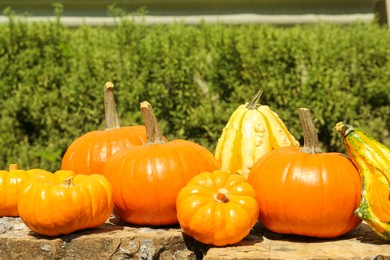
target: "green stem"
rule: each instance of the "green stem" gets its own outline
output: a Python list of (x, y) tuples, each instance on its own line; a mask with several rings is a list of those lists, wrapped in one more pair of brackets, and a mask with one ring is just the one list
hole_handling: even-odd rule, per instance
[(352, 126), (345, 124), (342, 122), (338, 122), (336, 125), (336, 130), (338, 130), (341, 134), (344, 137), (349, 136), (347, 135), (355, 129)]
[(255, 95), (251, 101), (246, 105), (246, 108), (251, 109), (258, 109), (256, 108), (260, 105), (258, 103), (262, 94), (263, 94), (263, 91), (261, 90), (259, 90)]

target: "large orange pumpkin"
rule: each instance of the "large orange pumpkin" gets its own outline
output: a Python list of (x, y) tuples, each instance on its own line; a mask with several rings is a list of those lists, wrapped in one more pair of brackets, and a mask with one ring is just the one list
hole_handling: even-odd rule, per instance
[(176, 197), (181, 188), (185, 186), (190, 179), (197, 174), (207, 171), (214, 171), (220, 167), (214, 155), (205, 148), (193, 142), (185, 140), (174, 140), (169, 142), (165, 141), (162, 135), (152, 108), (150, 104), (146, 101), (141, 103), (141, 110), (147, 131), (147, 143), (144, 145), (130, 147), (115, 154), (106, 162), (104, 169), (104, 174), (110, 182), (113, 188), (113, 195), (115, 204), (114, 209), (114, 215), (124, 222), (141, 225), (159, 226), (163, 225), (178, 224), (176, 213)]
[(39, 169), (32, 169), (27, 171), (19, 169), (17, 164), (10, 164), (8, 171), (4, 170), (0, 170), (0, 217), (6, 216), (13, 217), (19, 216), (18, 207), (17, 208), (18, 203), (19, 193), (21, 189), (23, 182), (27, 181), (31, 176), (47, 171)]
[(66, 170), (70, 170), (80, 174), (102, 174), (103, 165), (108, 160), (110, 156), (123, 149), (132, 145), (137, 145), (144, 144), (146, 140), (145, 126), (136, 126), (120, 127), (113, 93), (114, 85), (110, 82), (106, 82), (104, 89), (104, 100), (105, 110), (106, 128), (103, 130), (97, 130), (86, 133), (73, 141), (68, 148), (63, 157), (62, 162), (61, 169)]
[(268, 229), (277, 233), (302, 235), (325, 238), (337, 237), (346, 233), (357, 227), (361, 221), (354, 213), (360, 202), (360, 196), (362, 189), (362, 182), (358, 170), (347, 155), (339, 153), (322, 153), (319, 147), (317, 134), (308, 109), (300, 109), (299, 113), (303, 130), (304, 140), (304, 148), (294, 147), (285, 147), (279, 148), (266, 154), (256, 162), (250, 172), (248, 181), (254, 187), (260, 211), (259, 222)]
[(30, 230), (43, 235), (54, 236), (71, 233), (78, 230), (100, 226), (108, 219), (112, 212), (113, 205), (111, 185), (104, 176), (97, 174), (88, 175), (76, 174), (71, 171), (60, 170), (54, 173), (41, 173), (28, 179), (23, 185), (19, 197), (18, 208), (21, 219)]

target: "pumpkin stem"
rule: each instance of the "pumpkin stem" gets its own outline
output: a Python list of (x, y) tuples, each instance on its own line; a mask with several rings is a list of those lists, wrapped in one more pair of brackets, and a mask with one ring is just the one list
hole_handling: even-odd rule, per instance
[(113, 92), (114, 88), (114, 86), (112, 82), (107, 82), (104, 87), (104, 106), (105, 110), (106, 130), (111, 129), (120, 128), (119, 120), (118, 117), (117, 113), (115, 100)]
[(298, 112), (301, 125), (303, 132), (304, 141), (304, 145), (301, 151), (305, 153), (312, 154), (322, 153), (322, 151), (319, 146), (319, 142), (317, 132), (309, 109), (305, 108), (299, 108)]
[(166, 142), (163, 138), (157, 119), (154, 114), (153, 109), (151, 105), (148, 101), (142, 101), (140, 105), (141, 112), (144, 120), (147, 138), (147, 142), (146, 143), (147, 145), (152, 144), (157, 144), (166, 143)]
[(263, 93), (262, 89), (261, 91), (260, 89), (255, 95), (251, 101), (246, 105), (246, 108), (251, 109), (257, 109), (259, 100), (260, 100), (260, 98)]
[(229, 202), (229, 199), (227, 195), (228, 194), (228, 190), (226, 188), (222, 188), (220, 189), (219, 189), (217, 193), (214, 194), (214, 199), (219, 202), (225, 203)]
[(9, 171), (18, 170), (18, 164), (9, 164)]
[(73, 176), (69, 176), (71, 177), (64, 179), (62, 183), (61, 182), (61, 186), (65, 186), (64, 187), (68, 188), (72, 186), (74, 186), (73, 181)]

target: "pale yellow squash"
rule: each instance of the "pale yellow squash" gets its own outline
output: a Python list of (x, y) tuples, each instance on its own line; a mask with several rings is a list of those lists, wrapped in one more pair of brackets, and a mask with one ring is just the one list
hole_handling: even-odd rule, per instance
[(251, 168), (258, 159), (267, 152), (283, 146), (299, 146), (299, 144), (276, 113), (271, 110), (269, 106), (257, 104), (263, 91), (259, 91), (250, 102), (239, 106), (232, 114), (227, 124), (223, 129), (221, 136), (218, 141), (215, 153), (215, 155), (221, 165), (221, 169), (234, 173), (239, 173), (246, 177), (249, 173)]

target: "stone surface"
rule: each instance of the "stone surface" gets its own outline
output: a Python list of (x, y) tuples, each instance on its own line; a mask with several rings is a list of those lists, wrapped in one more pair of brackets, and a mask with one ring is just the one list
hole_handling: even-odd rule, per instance
[(289, 235), (281, 235), (270, 232), (259, 226), (255, 226), (254, 230), (242, 241), (238, 245), (229, 247), (219, 248), (214, 247), (209, 249), (203, 260), (227, 259), (225, 260), (238, 259), (255, 260), (262, 259), (355, 259), (390, 260), (390, 241), (386, 241), (382, 239), (373, 232), (366, 223), (363, 223), (353, 231), (343, 236), (336, 239), (320, 239)]
[(185, 240), (180, 229), (176, 227), (168, 228), (157, 228), (135, 227), (127, 226), (117, 222), (115, 218), (111, 218), (108, 222), (98, 228), (80, 231), (68, 235), (52, 238), (42, 236), (28, 230), (27, 228), (19, 218), (0, 218), (0, 259), (45, 259), (97, 259), (101, 260), (106, 259), (111, 259), (115, 260), (124, 259), (196, 259), (195, 253), (187, 249), (188, 238)]
[(382, 240), (364, 223), (351, 233), (337, 239), (325, 240), (287, 235), (280, 235), (269, 232), (257, 224), (247, 237), (237, 245), (222, 247), (215, 247), (202, 244), (183, 234), (178, 226), (163, 228), (152, 228), (131, 226), (120, 223), (115, 218), (111, 218), (103, 225), (98, 228), (80, 231), (64, 236), (49, 238), (29, 231), (19, 218), (2, 217), (0, 221), (0, 259), (39, 259), (100, 259), (120, 260), (125, 259), (165, 259), (188, 260), (203, 259), (207, 260), (222, 259), (368, 259), (390, 259), (390, 242)]

